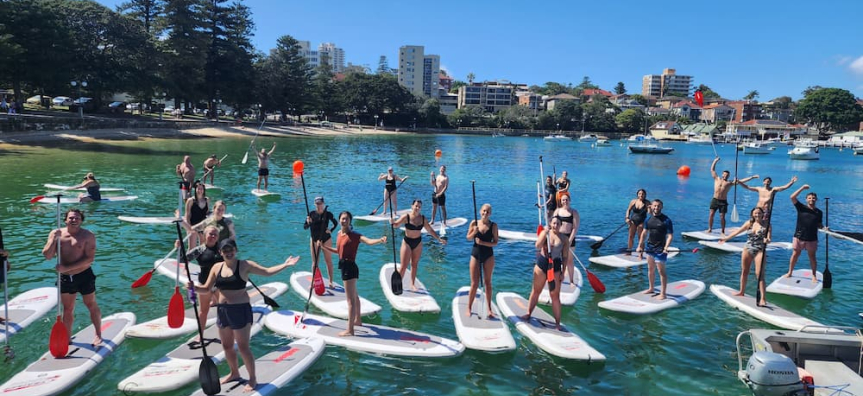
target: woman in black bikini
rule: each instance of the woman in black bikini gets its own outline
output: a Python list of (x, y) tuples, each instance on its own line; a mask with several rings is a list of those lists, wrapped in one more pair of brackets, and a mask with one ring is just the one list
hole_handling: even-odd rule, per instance
[(422, 200), (413, 200), (411, 212), (404, 215), (392, 223), (396, 227), (405, 224), (405, 231), (403, 240), (400, 250), (400, 258), (401, 264), (399, 268), (400, 274), (403, 278), (409, 263), (411, 267), (411, 280), (412, 290), (417, 291), (415, 284), (417, 274), (418, 264), (421, 257), (423, 248), (422, 239), (422, 229), (425, 228), (428, 234), (433, 236), (440, 243), (446, 246), (446, 241), (441, 239), (437, 233), (435, 232), (426, 219), (420, 212), (422, 205)]
[(224, 383), (241, 380), (238, 366), (237, 353), (234, 349), (235, 342), (249, 374), (249, 378), (245, 386), (245, 392), (253, 391), (257, 385), (255, 370), (254, 357), (249, 345), (253, 316), (246, 284), (250, 274), (265, 276), (271, 276), (298, 262), (299, 257), (290, 256), (282, 264), (271, 267), (264, 267), (251, 260), (238, 260), (236, 256), (237, 250), (233, 240), (228, 239), (220, 242), (219, 249), (224, 261), (214, 265), (210, 272), (206, 282), (200, 286), (188, 285), (198, 292), (208, 291), (214, 287), (219, 291), (219, 298), (217, 308), (217, 324), (219, 331), (219, 335), (226, 359), (230, 368), (230, 373), (220, 381)]
[[(570, 207), (570, 195), (565, 195), (561, 197), (561, 205), (554, 212), (553, 217), (557, 217), (561, 223), (559, 232), (564, 238), (568, 239), (568, 246), (575, 246), (575, 240), (580, 224), (580, 217), (578, 211)], [(568, 255), (564, 263), (564, 278), (569, 278), (569, 282), (574, 284), (574, 261), (572, 255)]]
[(637, 197), (631, 200), (626, 210), (625, 221), (629, 226), (628, 242), (626, 255), (630, 255), (633, 250), (633, 245), (634, 237), (641, 233), (650, 203), (646, 197), (646, 189), (639, 189), (637, 192)]
[(392, 167), (389, 167), (387, 173), (380, 174), (378, 180), (385, 180), (384, 202), (382, 215), (386, 215), (389, 203), (388, 200), (391, 199), (392, 205), (392, 210), (396, 213), (398, 212), (397, 201), (397, 189), (396, 180), (400, 183), (407, 179), (409, 177), (400, 178), (395, 174)]
[[(734, 232), (726, 237), (719, 240), (719, 244), (724, 243), (742, 233), (748, 231), (747, 240), (741, 254), (741, 265), (740, 288), (738, 292), (733, 295), (737, 296), (743, 296), (744, 294), (750, 270), (753, 260), (755, 260), (756, 274), (761, 274), (764, 263), (763, 255), (769, 240), (767, 233), (768, 228), (763, 209), (759, 207), (754, 207), (750, 213), (750, 219), (748, 220)], [(766, 307), (766, 281), (763, 276), (758, 281), (757, 287), (760, 291), (761, 300), (757, 302), (757, 306), (762, 307)]]
[[(203, 182), (197, 181), (193, 184), (194, 195), (185, 201), (185, 221), (194, 228), (206, 219), (209, 214), (209, 200), (206, 194), (206, 188)], [(198, 230), (200, 231), (193, 234), (195, 239), (194, 245), (200, 244), (200, 235), (197, 235), (203, 230)]]
[(483, 271), (484, 287), (484, 292), (488, 308), (488, 318), (493, 318), (494, 314), (491, 308), (492, 300), (492, 276), (495, 263), (494, 252), (493, 248), (499, 243), (497, 224), (490, 220), (492, 209), (491, 204), (483, 204), (480, 210), (480, 220), (471, 222), (467, 234), (467, 240), (472, 240), (474, 243), (471, 254), (470, 265), (470, 288), (468, 300), (466, 316), (471, 316), (471, 308), (475, 299), (479, 282), (479, 265)]

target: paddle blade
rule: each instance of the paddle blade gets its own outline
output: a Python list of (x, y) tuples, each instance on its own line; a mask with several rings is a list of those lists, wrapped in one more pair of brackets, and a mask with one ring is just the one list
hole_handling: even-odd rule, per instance
[(248, 159), (248, 150), (247, 150), (243, 157), (241, 162), (242, 164), (246, 164)]
[(549, 292), (553, 292), (555, 290), (556, 286), (556, 280), (554, 274), (554, 269), (552, 268), (548, 268), (546, 276), (547, 276)]
[(314, 291), (316, 295), (320, 296), (325, 293), (325, 288), (321, 273), (321, 271), (316, 267), (314, 272), (313, 283)]
[(536, 235), (537, 233), (537, 235), (541, 234), (544, 229), (541, 223), (537, 227)]
[(444, 223), (442, 221), (440, 227), (440, 231), (439, 233), (441, 237), (447, 236), (446, 235), (446, 227)]
[(600, 240), (590, 245), (590, 248), (593, 250), (597, 250), (603, 246), (604, 240)]
[(280, 305), (274, 300), (268, 296), (262, 294), (265, 304), (269, 306), (274, 309), (276, 309), (280, 308)]
[(587, 274), (589, 282), (594, 291), (598, 293), (603, 293), (607, 290), (605, 286), (599, 279), (596, 275), (588, 271), (587, 270)]
[(132, 284), (131, 288), (137, 288), (142, 287), (147, 285), (151, 279), (154, 271), (156, 269), (149, 271), (146, 273)]
[(201, 362), (199, 369), (199, 381), (203, 392), (207, 395), (214, 395), (221, 392), (220, 381), (218, 370), (214, 362), (209, 357), (205, 357)]
[(398, 271), (394, 271), (391, 277), (391, 290), (394, 295), (403, 295), (403, 282), (402, 277)]
[(31, 203), (31, 204), (39, 201), (45, 197), (42, 195), (32, 198), (29, 202)]
[(182, 296), (179, 290), (179, 286), (175, 287), (175, 291), (170, 300), (167, 314), (168, 324), (170, 328), (178, 328), (182, 326), (185, 318), (184, 309), (184, 304)]
[(49, 342), (49, 350), (52, 356), (56, 358), (60, 358), (65, 357), (68, 352), (69, 342), (69, 337), (67, 329), (63, 323), (60, 315), (58, 315), (56, 321), (51, 330)]
[(736, 204), (732, 207), (731, 219), (734, 222), (739, 222), (740, 220), (739, 215)]
[(829, 269), (829, 267), (826, 267), (824, 272), (823, 273), (823, 288), (829, 289), (832, 288), (832, 275)]

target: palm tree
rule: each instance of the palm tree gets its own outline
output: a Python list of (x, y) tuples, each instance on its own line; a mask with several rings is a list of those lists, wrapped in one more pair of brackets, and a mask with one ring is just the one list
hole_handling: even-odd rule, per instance
[(757, 90), (752, 90), (743, 98), (746, 100), (753, 100), (761, 95), (759, 93)]
[(475, 74), (471, 72), (469, 72), (467, 76), (467, 81), (468, 79), (469, 84), (471, 84), (475, 78)]

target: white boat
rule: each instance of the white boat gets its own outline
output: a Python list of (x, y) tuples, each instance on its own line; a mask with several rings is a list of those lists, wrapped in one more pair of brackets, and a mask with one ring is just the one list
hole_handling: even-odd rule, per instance
[(760, 142), (751, 142), (743, 144), (743, 154), (770, 154), (774, 148), (763, 144)]
[(691, 136), (687, 139), (687, 143), (694, 144), (700, 144), (709, 145), (713, 144), (713, 140), (708, 136), (701, 135), (703, 136)]
[(773, 137), (775, 138), (770, 138), (762, 142), (762, 144), (766, 146), (779, 147), (784, 147), (788, 145), (789, 144), (781, 139), (782, 138), (777, 137)]
[(556, 135), (552, 135), (546, 136), (545, 135), (544, 140), (551, 141), (567, 141), (571, 140), (570, 138), (564, 135), (560, 134)]
[(502, 133), (498, 132), (493, 132), (491, 136), (495, 138), (500, 138), (505, 137), (507, 136)]
[(590, 143), (597, 142), (599, 138), (597, 135), (593, 134), (585, 134), (587, 135), (583, 135), (578, 139), (580, 143), (581, 142), (585, 142)]
[(597, 139), (596, 144), (597, 147), (610, 146), (612, 146), (611, 145), (610, 141), (606, 138), (602, 138), (602, 137)]
[(853, 148), (854, 155), (863, 155), (863, 146), (858, 146)]
[(627, 139), (627, 142), (631, 144), (641, 142), (656, 142), (657, 140), (656, 138), (651, 135), (636, 134), (631, 136)]
[(819, 147), (818, 144), (810, 139), (798, 140), (792, 149), (788, 151), (789, 158), (793, 160), (816, 160), (820, 159)]
[[(859, 329), (842, 326), (807, 326), (797, 331), (762, 329), (752, 329), (739, 333), (736, 338), (738, 365), (737, 376), (750, 390), (755, 396), (805, 394), (826, 395), (863, 395), (863, 378), (861, 378), (861, 357), (863, 349), (863, 335)], [(740, 348), (745, 335), (750, 337), (750, 348)], [(754, 351), (744, 367), (744, 354), (750, 350)]]

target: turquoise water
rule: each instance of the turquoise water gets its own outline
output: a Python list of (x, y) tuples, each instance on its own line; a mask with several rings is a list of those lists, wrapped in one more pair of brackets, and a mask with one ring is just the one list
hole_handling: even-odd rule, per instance
[[(686, 251), (701, 245), (680, 238), (680, 231), (704, 230), (712, 190), (709, 168), (713, 155), (712, 147), (678, 144), (669, 156), (631, 155), (620, 144), (598, 148), (575, 142), (550, 143), (534, 138), (429, 135), (425, 136), (323, 137), (279, 139), (271, 164), (270, 189), (283, 194), (278, 202), (262, 202), (250, 194), (256, 180), (254, 164), (239, 164), (249, 140), (236, 138), (187, 140), (112, 141), (101, 144), (66, 144), (60, 147), (28, 146), (0, 152), (0, 220), (7, 248), (14, 254), (9, 289), (11, 295), (53, 283), (55, 263), (43, 260), (40, 251), (55, 220), (55, 206), (27, 203), (31, 197), (45, 193), (42, 183), (75, 184), (87, 171), (94, 171), (105, 187), (124, 187), (138, 201), (84, 205), (88, 215), (84, 226), (97, 234), (98, 299), (104, 314), (132, 310), (141, 322), (165, 315), (174, 281), (157, 275), (146, 288), (131, 290), (130, 285), (170, 250), (176, 231), (169, 225), (137, 225), (117, 221), (117, 215), (169, 216), (177, 206), (174, 166), (188, 153), (198, 168), (208, 154), (229, 155), (216, 175), (216, 184), (227, 188), (210, 196), (227, 200), (229, 212), (234, 213), (242, 257), (273, 266), (289, 255), (303, 255), (295, 270), (309, 271), (303, 188), (290, 172), (292, 161), (303, 159), (308, 196), (324, 195), (331, 210), (367, 214), (381, 201), (383, 187), (376, 177), (391, 164), (400, 176), (411, 176), (399, 191), (399, 206), (405, 209), (413, 198), (424, 199), (424, 215), (431, 216), (429, 172), (446, 163), (451, 180), (447, 204), (450, 217), (472, 217), (471, 180), (476, 180), (477, 202), (493, 204), (492, 218), (503, 229), (526, 231), (536, 230), (536, 184), (540, 175), (539, 156), (544, 156), (545, 172), (568, 170), (573, 181), (573, 204), (582, 216), (581, 234), (605, 236), (622, 222), (625, 208), (639, 187), (647, 189), (649, 198), (661, 198), (675, 225), (675, 245)], [(703, 394), (742, 395), (748, 392), (736, 379), (735, 335), (745, 329), (770, 326), (732, 309), (708, 292), (679, 308), (645, 317), (612, 314), (597, 308), (598, 302), (646, 288), (646, 267), (618, 270), (592, 265), (591, 269), (609, 289), (604, 295), (594, 293), (586, 283), (577, 305), (564, 309), (563, 322), (609, 359), (603, 364), (587, 364), (550, 357), (512, 329), (519, 347), (514, 352), (496, 355), (470, 351), (454, 359), (426, 360), (379, 357), (330, 347), (313, 367), (279, 394), (529, 394)], [(390, 246), (363, 246), (359, 253), (361, 295), (385, 307), (379, 315), (366, 321), (454, 338), (451, 300), (457, 288), (468, 283), (469, 244), (463, 227), (449, 230), (447, 247), (426, 239), (419, 275), (443, 308), (440, 315), (402, 314), (391, 310), (379, 287), (378, 272), (381, 263), (393, 261)], [(795, 174), (820, 195), (818, 205), (824, 209), (824, 197), (830, 197), (830, 226), (841, 231), (862, 229), (863, 157), (824, 148), (820, 162), (789, 161), (781, 148), (767, 156), (740, 156), (739, 175), (773, 176), (775, 186), (784, 184)], [(857, 326), (863, 277), (857, 269), (861, 246), (832, 239), (829, 257), (835, 285), (811, 301), (769, 294), (770, 300), (818, 322)], [(116, 383), (183, 343), (186, 337), (163, 342), (130, 339), (67, 395), (118, 394)], [(681, 254), (667, 265), (670, 280), (692, 278), (737, 287), (740, 255), (702, 251)], [(495, 291), (512, 291), (528, 296), (534, 251), (530, 243), (504, 241), (496, 248)], [(2, 366), (0, 382), (4, 382), (44, 353), (54, 314), (50, 314), (10, 339), (18, 357)], [(793, 188), (776, 196), (774, 240), (790, 241), (796, 215), (788, 197)], [(789, 252), (769, 253), (766, 278), (770, 281), (786, 271)], [(257, 356), (287, 341), (265, 330), (252, 341)], [(743, 219), (757, 200), (756, 194), (738, 189), (737, 206)], [(717, 168), (734, 171), (734, 146), (716, 145), (722, 159)], [(283, 307), (301, 311), (305, 300), (291, 291), (277, 299)], [(358, 232), (374, 237), (390, 233), (385, 224), (356, 224)], [(601, 254), (611, 254), (626, 244), (623, 230), (604, 243)], [(81, 304), (76, 312), (76, 330), (89, 323), (86, 310)], [(681, 164), (693, 168), (690, 178), (679, 178), (674, 174)], [(590, 250), (581, 245), (576, 252), (586, 265)], [(290, 270), (265, 280), (288, 282)], [(194, 383), (168, 395), (190, 394), (195, 388)], [(260, 138), (258, 144), (269, 148), (273, 138)], [(433, 157), (436, 147), (444, 153), (439, 161)], [(818, 261), (823, 269), (823, 238)]]

